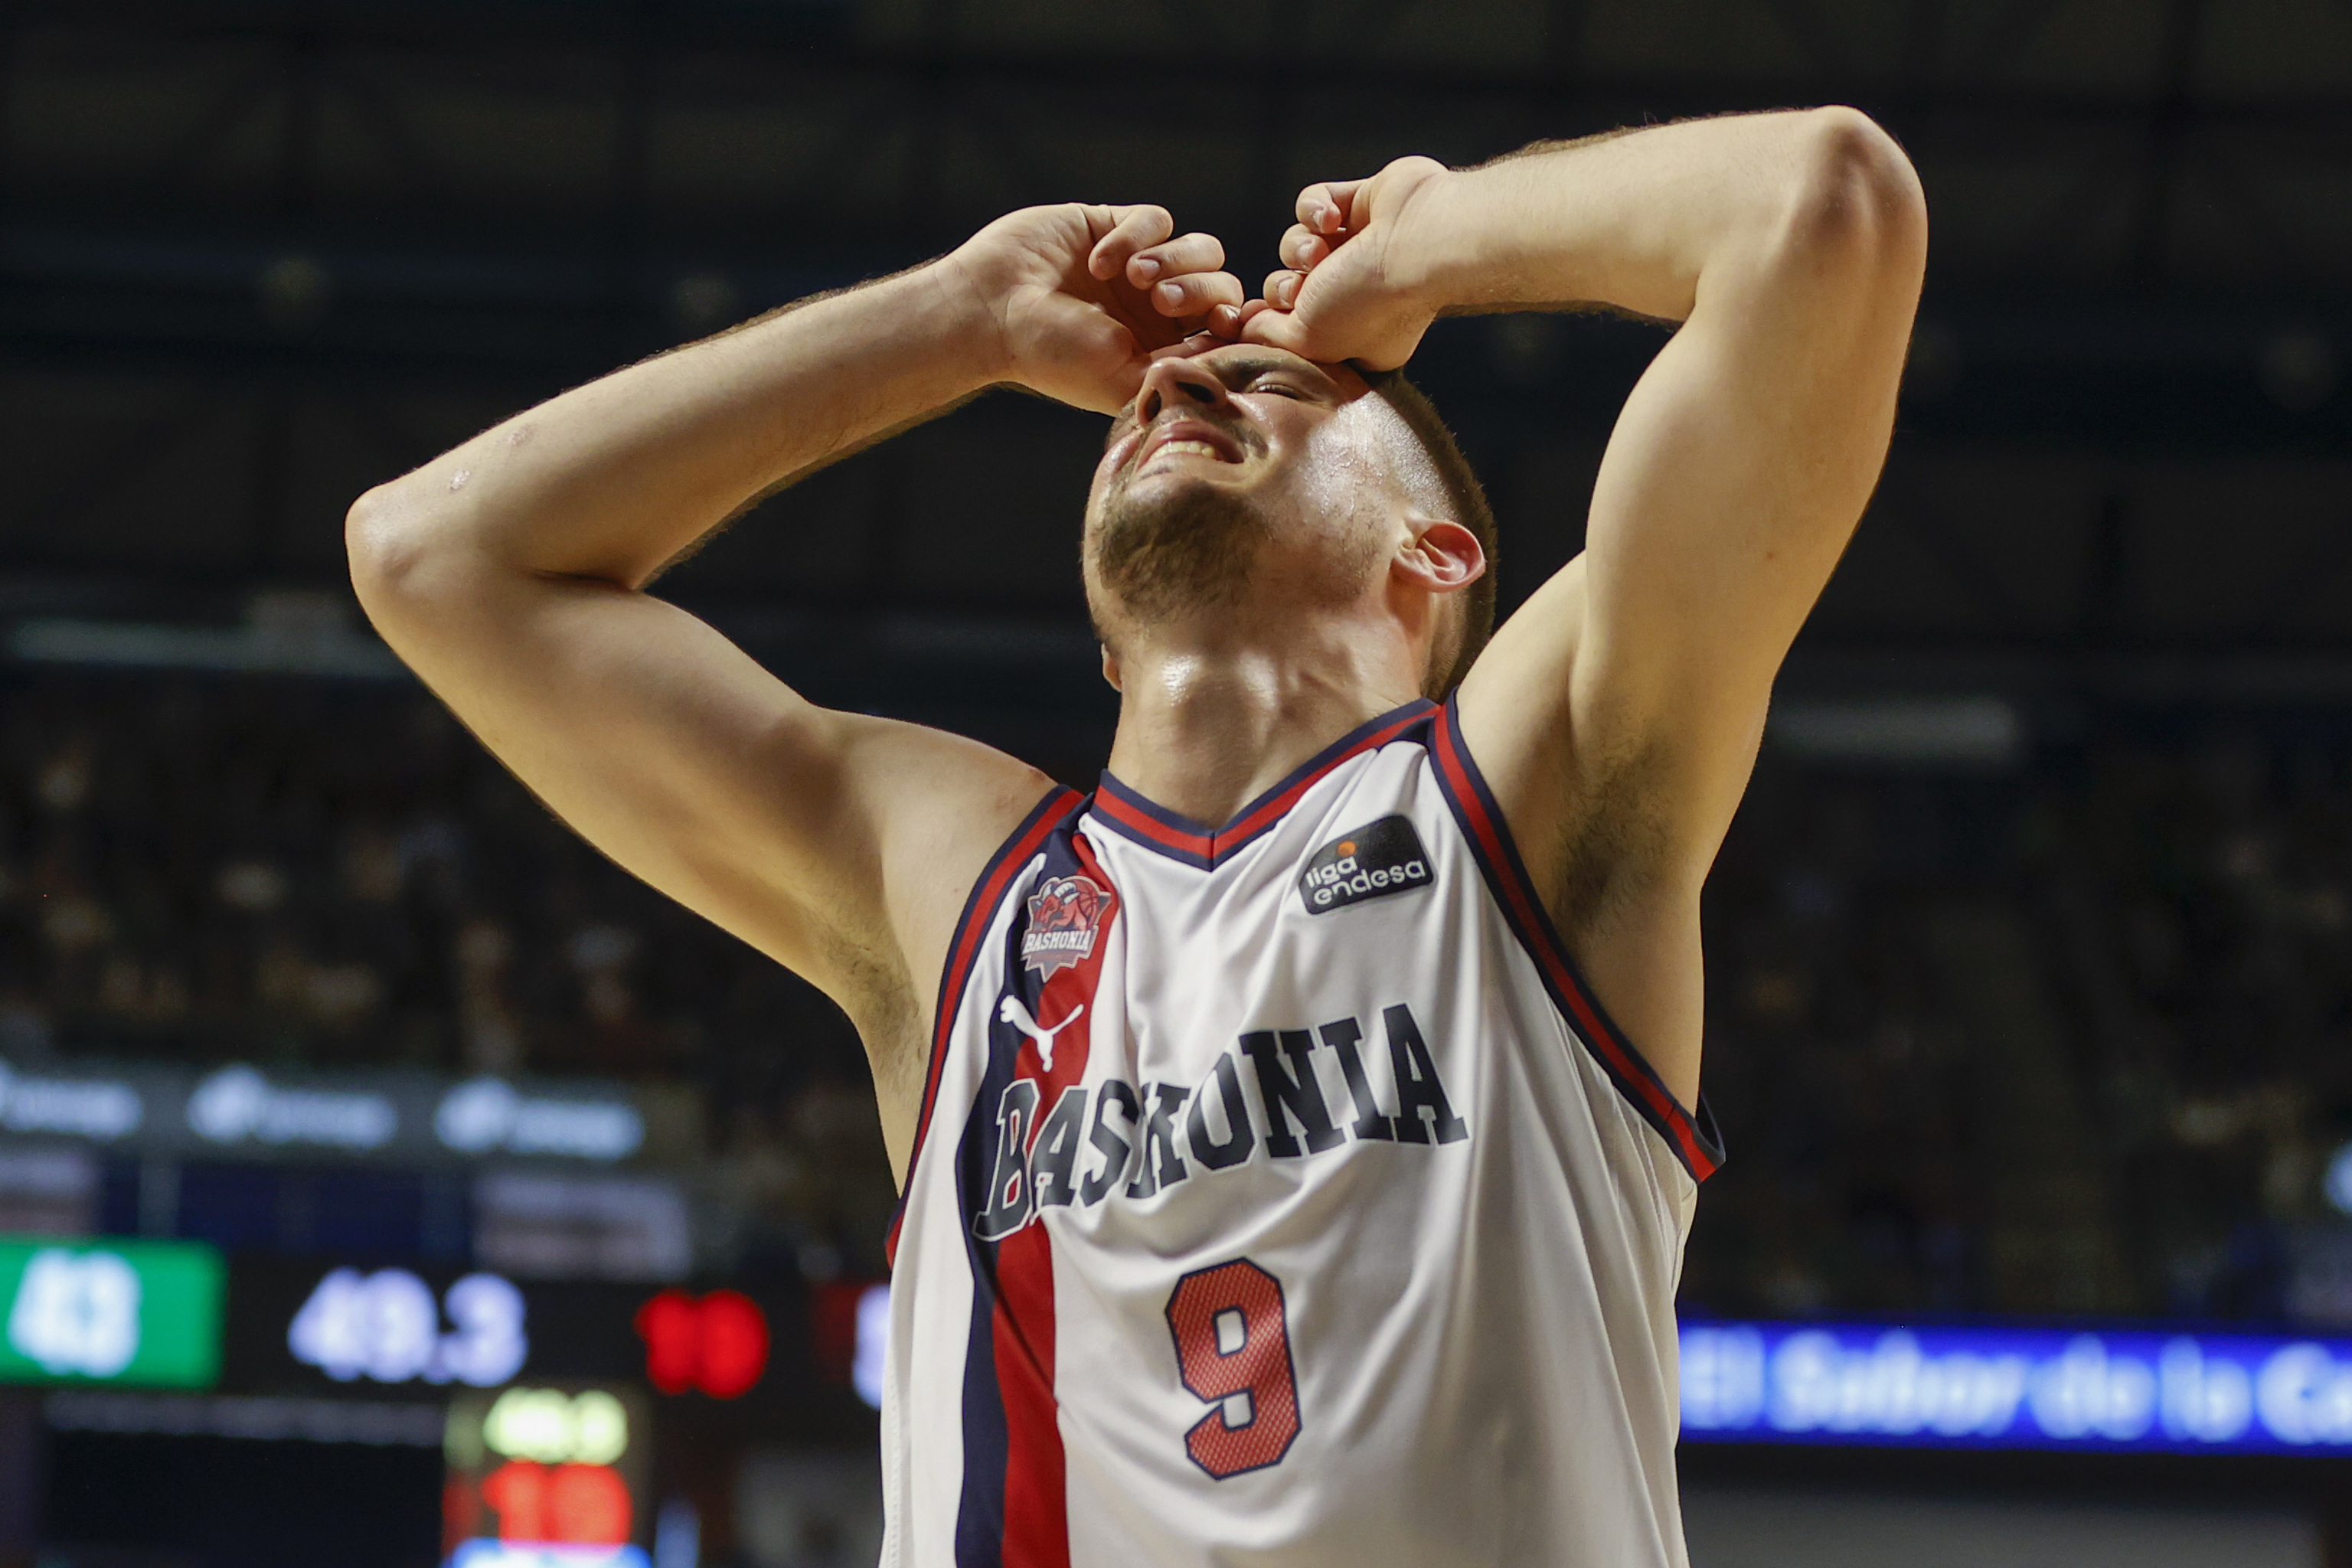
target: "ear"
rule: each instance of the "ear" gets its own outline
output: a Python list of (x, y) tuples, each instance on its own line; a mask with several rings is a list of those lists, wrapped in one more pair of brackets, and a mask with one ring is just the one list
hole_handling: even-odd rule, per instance
[(1107, 645), (1101, 645), (1101, 670), (1103, 677), (1115, 691), (1123, 691), (1118, 663), (1116, 656)]
[(1401, 548), (1392, 564), (1392, 571), (1406, 575), (1427, 592), (1443, 595), (1461, 590), (1477, 580), (1487, 570), (1484, 551), (1475, 534), (1462, 523), (1441, 520), (1424, 522), (1415, 535)]

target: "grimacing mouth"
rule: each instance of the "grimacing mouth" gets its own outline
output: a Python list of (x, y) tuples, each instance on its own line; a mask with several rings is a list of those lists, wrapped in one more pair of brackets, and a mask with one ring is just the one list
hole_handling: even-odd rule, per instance
[[(1206, 417), (1199, 407), (1180, 407), (1172, 414), (1165, 408), (1150, 421), (1138, 420), (1134, 400), (1116, 416), (1104, 442), (1107, 456), (1132, 438), (1134, 445), (1114, 470), (1121, 478), (1128, 477), (1167, 447), (1187, 440), (1204, 443), (1209, 449), (1191, 453), (1225, 463), (1240, 463), (1266, 450), (1264, 434), (1250, 427), (1246, 414), (1236, 430), (1222, 420)], [(1327, 405), (1349, 400), (1334, 374), (1335, 368), (1274, 351), (1259, 351), (1204, 363), (1224, 385), (1228, 398), (1241, 398), (1258, 378), (1277, 374), (1307, 382), (1307, 386), (1285, 394), (1300, 401)]]
[(1244, 443), (1232, 433), (1195, 415), (1186, 414), (1163, 421), (1143, 437), (1129, 465), (1130, 473), (1138, 471), (1157, 458), (1173, 451), (1202, 456), (1220, 462), (1237, 464), (1244, 458)]

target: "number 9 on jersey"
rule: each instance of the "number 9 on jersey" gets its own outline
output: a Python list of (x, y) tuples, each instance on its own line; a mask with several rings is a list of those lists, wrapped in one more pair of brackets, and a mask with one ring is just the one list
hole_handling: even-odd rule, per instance
[(1298, 1435), (1301, 1423), (1283, 1290), (1275, 1276), (1244, 1258), (1184, 1275), (1165, 1307), (1183, 1384), (1192, 1394), (1214, 1406), (1185, 1435), (1188, 1455), (1208, 1474), (1219, 1480), (1280, 1462)]

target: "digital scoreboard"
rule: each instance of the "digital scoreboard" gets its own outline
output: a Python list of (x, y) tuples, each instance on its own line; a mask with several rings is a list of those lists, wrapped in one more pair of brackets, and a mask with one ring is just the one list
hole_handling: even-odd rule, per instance
[(497, 1392), (457, 1394), (449, 1405), (446, 1447), (447, 1476), (444, 1495), (444, 1547), (452, 1568), (646, 1568), (642, 1542), (652, 1533), (648, 1499), (650, 1434), (647, 1403), (633, 1390), (596, 1386), (515, 1384)]
[(197, 1243), (0, 1238), (0, 1383), (201, 1389), (217, 1381), (221, 1361), (224, 1264), (216, 1250)]
[(288, 1349), (294, 1359), (343, 1383), (362, 1377), (388, 1384), (420, 1379), (427, 1383), (496, 1386), (517, 1375), (529, 1354), (524, 1297), (516, 1284), (495, 1273), (474, 1272), (458, 1279), (439, 1294), (413, 1271), (392, 1267), (370, 1272), (346, 1267), (329, 1270), (296, 1313), (287, 1330)]
[(519, 1279), (501, 1272), (456, 1264), (378, 1265), (323, 1258), (240, 1257), (231, 1268), (224, 1384), (235, 1393), (432, 1399), (468, 1389), (497, 1389), (512, 1383), (626, 1381), (642, 1374), (646, 1351), (631, 1320), (657, 1288), (640, 1285)]
[(676, 1395), (693, 1389), (718, 1400), (740, 1399), (758, 1384), (769, 1363), (772, 1338), (766, 1315), (751, 1298), (732, 1289), (715, 1290), (700, 1298), (673, 1288), (650, 1298), (635, 1314), (633, 1324), (646, 1346), (646, 1376), (660, 1393)]

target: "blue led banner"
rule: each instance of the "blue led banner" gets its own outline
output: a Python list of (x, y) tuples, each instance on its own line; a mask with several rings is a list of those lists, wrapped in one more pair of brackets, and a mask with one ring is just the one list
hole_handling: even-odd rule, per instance
[(613, 1546), (581, 1546), (478, 1539), (463, 1542), (448, 1560), (447, 1568), (649, 1568), (650, 1560), (643, 1549), (633, 1545)]
[(2352, 1455), (2352, 1342), (2200, 1333), (1996, 1328), (1907, 1328), (1879, 1325), (1689, 1322), (1681, 1329), (1682, 1417), (1685, 1440), (2098, 1450)]

